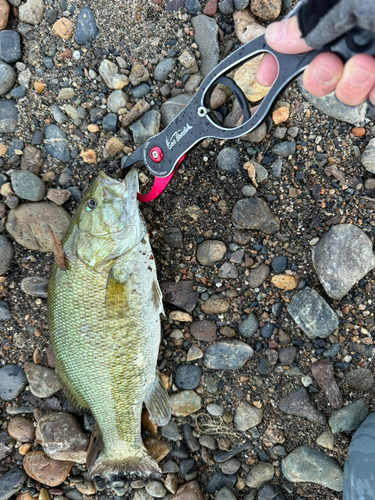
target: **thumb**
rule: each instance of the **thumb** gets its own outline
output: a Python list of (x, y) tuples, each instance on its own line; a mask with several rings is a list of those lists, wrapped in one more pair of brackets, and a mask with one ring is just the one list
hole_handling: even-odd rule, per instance
[(294, 16), (289, 19), (279, 22), (270, 24), (267, 29), (265, 37), (266, 41), (271, 48), (279, 52), (289, 54), (298, 54), (312, 50), (312, 48), (307, 45), (302, 37), (298, 24), (297, 16)]

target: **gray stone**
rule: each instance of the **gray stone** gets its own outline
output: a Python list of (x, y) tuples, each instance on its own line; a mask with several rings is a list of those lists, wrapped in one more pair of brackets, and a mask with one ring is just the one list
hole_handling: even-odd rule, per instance
[(173, 69), (176, 62), (174, 58), (164, 58), (159, 62), (155, 68), (154, 73), (154, 79), (157, 81), (163, 82), (167, 79), (169, 74), (172, 70)]
[(372, 173), (375, 173), (375, 138), (374, 138), (369, 141), (361, 157), (361, 162), (363, 166), (364, 166), (366, 170)]
[[(8, 456), (13, 452), (16, 442), (13, 438), (11, 438), (7, 432), (0, 432), (0, 460), (2, 460)], [(9, 407), (12, 408), (14, 407)]]
[(49, 280), (40, 276), (29, 276), (21, 280), (21, 288), (26, 294), (46, 298), (48, 297), (48, 284)]
[(234, 13), (234, 4), (233, 0), (221, 0), (218, 4), (218, 8), (221, 14), (228, 16)]
[(220, 170), (225, 171), (229, 173), (234, 174), (239, 171), (239, 153), (237, 149), (232, 147), (227, 147), (222, 149), (219, 154), (217, 158), (217, 165)]
[(369, 410), (365, 402), (361, 400), (357, 400), (359, 401), (344, 406), (332, 414), (329, 420), (329, 424), (334, 435), (340, 432), (347, 432), (356, 430), (366, 418), (368, 416)]
[(277, 144), (272, 148), (272, 152), (278, 156), (287, 157), (294, 154), (296, 149), (296, 143), (293, 141), (287, 141)]
[(199, 297), (199, 293), (193, 289), (194, 283), (193, 281), (185, 280), (187, 281), (173, 282), (167, 282), (161, 283), (161, 289), (163, 296), (163, 300), (168, 303), (173, 305), (179, 309), (182, 309), (188, 312), (192, 312), (196, 305)]
[(181, 439), (181, 434), (178, 427), (176, 422), (171, 420), (166, 425), (161, 427), (161, 432), (162, 436), (168, 439), (173, 441), (177, 441)]
[(223, 405), (219, 404), (211, 403), (213, 404), (208, 404), (206, 408), (208, 413), (211, 415), (216, 416), (223, 416), (225, 411)]
[(328, 295), (334, 299), (341, 300), (355, 284), (369, 272), (375, 265), (375, 257), (373, 253), (372, 243), (369, 237), (358, 227), (353, 224), (340, 224), (331, 228), (319, 241), (313, 248), (312, 253), (313, 264), (319, 279)]
[[(220, 470), (219, 472), (215, 472), (204, 489), (205, 492), (212, 494), (216, 492), (225, 487), (232, 489), (236, 483), (237, 479), (236, 475), (229, 475), (223, 474)], [(186, 499), (193, 500), (201, 500), (201, 498), (199, 497), (186, 496)], [(184, 500), (184, 497), (181, 497), (181, 500)], [(178, 497), (175, 499), (178, 500)]]
[(54, 370), (30, 362), (26, 362), (24, 366), (25, 370), (25, 373), (29, 383), (31, 392), (36, 396), (42, 398), (47, 398), (51, 396), (57, 392), (61, 387)]
[(303, 417), (312, 422), (324, 425), (327, 421), (325, 416), (322, 412), (317, 410), (315, 406), (312, 402), (308, 394), (307, 390), (303, 387), (302, 387), (296, 391), (289, 393), (287, 397), (281, 399), (279, 403), (279, 409), (284, 413), (297, 416)]
[[(257, 500), (286, 500), (286, 498), (284, 494), (284, 490), (280, 486), (273, 484), (267, 484), (259, 490), (259, 494), (258, 495)], [(297, 500), (301, 500), (301, 497), (297, 497)], [(246, 496), (243, 500), (247, 500)], [(284, 488), (287, 486), (283, 484)], [(257, 490), (253, 490), (251, 491), (255, 491)], [(255, 498), (255, 494), (254, 497), (252, 498)], [(250, 498), (251, 500), (251, 495)]]
[(206, 350), (203, 359), (203, 363), (207, 368), (219, 370), (235, 370), (243, 367), (247, 360), (254, 355), (253, 349), (248, 345), (243, 342), (236, 340), (224, 340), (211, 345)]
[(38, 25), (43, 18), (44, 8), (43, 0), (27, 0), (27, 2), (19, 7), (19, 20), (30, 25)]
[(10, 92), (11, 97), (17, 100), (23, 98), (26, 94), (27, 89), (23, 86), (20, 86), (13, 88)]
[(218, 30), (218, 26), (215, 20), (203, 15), (199, 15), (191, 19), (194, 30), (194, 37), (201, 55), (201, 63), (200, 72), (204, 78), (210, 71), (217, 66), (219, 57)]
[(7, 302), (3, 301), (0, 300), (0, 323), (1, 323), (8, 320), (12, 318), (12, 316), (9, 310), (9, 306)]
[(192, 97), (187, 94), (180, 94), (170, 99), (163, 104), (160, 109), (162, 120), (163, 126), (165, 127), (171, 123), (174, 119), (186, 106), (190, 101)]
[(200, 445), (207, 448), (211, 450), (215, 450), (216, 448), (216, 444), (214, 438), (211, 437), (213, 436), (206, 435), (202, 435), (201, 437), (200, 435), (199, 441)]
[(224, 257), (227, 251), (226, 246), (222, 241), (218, 240), (206, 240), (198, 245), (197, 252), (197, 259), (200, 264), (204, 266), (213, 266), (216, 262), (220, 262)]
[(275, 473), (274, 466), (270, 463), (264, 462), (258, 464), (254, 466), (250, 472), (246, 477), (246, 485), (251, 488), (256, 488), (256, 489), (260, 488), (268, 482), (272, 480), (274, 476), (274, 471)]
[(163, 237), (165, 242), (169, 247), (174, 248), (182, 248), (183, 244), (183, 238), (181, 230), (177, 227), (169, 227), (164, 230), (164, 232)]
[(15, 494), (20, 490), (27, 477), (26, 473), (23, 470), (16, 466), (11, 469), (3, 475), (0, 479), (0, 500), (7, 500)]
[(327, 358), (331, 358), (336, 356), (338, 353), (340, 349), (340, 344), (338, 343), (333, 343), (326, 349), (323, 352), (323, 356)]
[(256, 128), (251, 132), (242, 137), (241, 139), (248, 142), (257, 144), (262, 141), (265, 137), (267, 133), (267, 125), (263, 122), (261, 125)]
[(271, 262), (271, 266), (274, 272), (276, 273), (280, 273), (284, 272), (287, 266), (287, 258), (284, 256), (277, 256), (273, 258)]
[(12, 63), (16, 62), (20, 60), (22, 55), (21, 50), (21, 37), (17, 31), (9, 30), (4, 30), (0, 32), (0, 59), (7, 63)]
[(20, 394), (27, 382), (24, 370), (17, 365), (9, 364), (1, 368), (0, 369), (0, 398), (6, 401), (10, 401), (16, 398)]
[(186, 0), (185, 3), (186, 10), (192, 15), (196, 15), (201, 11), (201, 7), (199, 1), (200, 0)]
[(346, 105), (337, 99), (334, 92), (322, 97), (316, 97), (306, 91), (302, 83), (302, 77), (297, 79), (299, 89), (303, 97), (314, 106), (328, 116), (354, 125), (364, 122), (367, 109), (367, 103), (365, 102), (359, 105), (355, 106)]
[(27, 88), (30, 82), (31, 76), (32, 76), (31, 72), (29, 68), (27, 68), (19, 73), (18, 78), (18, 82), (20, 86), (24, 86)]
[(280, 224), (279, 220), (271, 211), (266, 202), (263, 199), (248, 198), (237, 201), (235, 204), (232, 213), (232, 221), (239, 227), (237, 228), (246, 229), (259, 230), (267, 234), (273, 234), (280, 229)]
[(250, 0), (234, 0), (234, 6), (236, 10), (243, 10), (249, 6)]
[(309, 287), (306, 287), (293, 296), (292, 300), (288, 305), (287, 310), (294, 320), (309, 338), (315, 338), (319, 337), (326, 338), (337, 329), (339, 324), (338, 317), (331, 308), (317, 292)]
[(202, 80), (202, 76), (198, 74), (194, 74), (190, 76), (186, 82), (184, 89), (186, 93), (194, 93), (196, 89), (198, 89), (199, 86)]
[(18, 116), (18, 111), (16, 107), (16, 102), (11, 99), (0, 99), (0, 133), (4, 133), (6, 134), (14, 132), (17, 126)]
[(228, 262), (224, 262), (218, 271), (218, 276), (219, 278), (228, 279), (236, 279), (238, 276), (238, 272), (234, 264)]
[(287, 346), (289, 347), (282, 347), (278, 352), (280, 364), (284, 366), (292, 365), (295, 359), (297, 352), (297, 351), (296, 347), (292, 346)]
[(114, 113), (118, 113), (119, 109), (124, 108), (125, 108), (128, 102), (129, 102), (129, 98), (126, 93), (122, 90), (118, 89), (119, 90), (114, 90), (109, 96), (107, 100), (107, 106), (110, 111)]
[(356, 368), (352, 373), (347, 373), (345, 378), (345, 382), (350, 388), (361, 391), (370, 391), (374, 384), (374, 378), (373, 374), (371, 370), (366, 368)]
[(103, 130), (107, 132), (115, 132), (117, 129), (117, 124), (118, 118), (117, 114), (113, 113), (108, 113), (103, 119), (102, 124), (103, 126)]
[(214, 500), (236, 500), (236, 497), (232, 491), (232, 490), (227, 487), (224, 487), (217, 492)]
[(202, 375), (202, 370), (199, 366), (195, 365), (179, 365), (176, 370), (174, 381), (176, 386), (180, 389), (186, 390), (189, 389), (193, 389), (197, 388), (200, 384), (200, 380)]
[(235, 474), (241, 466), (241, 462), (237, 459), (233, 458), (222, 463), (221, 468), (222, 472), (225, 474)]
[(279, 159), (275, 161), (271, 168), (272, 174), (272, 175), (277, 178), (278, 177), (281, 175), (282, 164), (282, 160), (280, 159)]
[(316, 441), (318, 445), (330, 450), (334, 450), (334, 436), (331, 431), (326, 431), (321, 434), (318, 437)]
[(152, 497), (157, 498), (163, 498), (167, 491), (165, 487), (161, 482), (157, 481), (150, 481), (146, 486), (146, 490)]
[(150, 86), (146, 83), (142, 82), (144, 83), (141, 83), (132, 89), (131, 90), (131, 94), (132, 94), (134, 98), (138, 99), (143, 97), (150, 93)]
[(66, 115), (58, 105), (52, 105), (51, 108), (51, 113), (53, 117), (57, 123), (62, 124), (68, 121), (68, 119)]
[(64, 162), (70, 160), (70, 154), (69, 143), (66, 134), (58, 126), (54, 125), (48, 125), (44, 130), (44, 146), (47, 152), (56, 159)]
[(316, 483), (336, 491), (342, 491), (343, 487), (343, 471), (337, 462), (323, 452), (305, 446), (301, 446), (292, 451), (287, 457), (283, 459), (281, 465), (282, 471), (287, 480), (291, 482), (309, 482)]
[(240, 325), (239, 323), (238, 329), (241, 335), (246, 338), (250, 338), (255, 334), (259, 327), (259, 322), (255, 314), (256, 313), (250, 313), (247, 319), (245, 319)]
[(30, 201), (40, 201), (45, 197), (46, 188), (44, 182), (37, 176), (28, 170), (22, 170), (20, 171), (13, 171), (11, 174), (11, 180), (12, 188), (14, 192), (19, 198), (24, 199)]
[(99, 31), (97, 27), (95, 19), (89, 5), (82, 8), (77, 17), (77, 23), (76, 30), (74, 36), (75, 42), (79, 45), (83, 45), (94, 40), (98, 34)]
[(247, 185), (243, 186), (241, 191), (244, 196), (249, 197), (253, 197), (256, 193), (257, 192), (255, 187), (251, 185)]
[(137, 121), (131, 125), (129, 127), (133, 134), (134, 141), (137, 145), (141, 144), (151, 137), (158, 134), (160, 130), (161, 118), (161, 114), (155, 110), (151, 110), (146, 113)]
[(273, 136), (277, 139), (283, 139), (285, 136), (287, 132), (287, 128), (286, 127), (278, 126), (280, 127), (276, 127), (273, 131)]
[(268, 277), (270, 272), (270, 268), (269, 265), (265, 264), (260, 264), (257, 268), (251, 269), (248, 278), (249, 288), (257, 288), (261, 286)]
[(258, 425), (262, 422), (263, 410), (257, 408), (251, 404), (244, 401), (241, 401), (238, 406), (235, 413), (234, 419), (234, 423), (238, 430), (245, 431)]
[(9, 269), (14, 252), (13, 253), (13, 248), (11, 244), (6, 238), (5, 236), (1, 235), (0, 236), (0, 276), (5, 276), (7, 273)]

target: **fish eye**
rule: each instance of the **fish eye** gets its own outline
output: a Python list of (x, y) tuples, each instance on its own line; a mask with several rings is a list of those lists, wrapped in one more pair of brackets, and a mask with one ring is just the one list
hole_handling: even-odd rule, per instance
[(96, 200), (94, 198), (90, 198), (86, 201), (85, 206), (85, 210), (87, 211), (91, 211), (95, 209), (97, 204)]

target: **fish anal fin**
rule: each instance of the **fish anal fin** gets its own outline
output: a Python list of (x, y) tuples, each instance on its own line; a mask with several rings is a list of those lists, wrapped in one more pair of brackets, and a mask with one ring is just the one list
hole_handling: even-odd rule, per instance
[(128, 307), (129, 309), (130, 301), (130, 294), (129, 287), (126, 280), (124, 283), (121, 283), (115, 279), (111, 270), (108, 276), (106, 292), (106, 311), (108, 317), (116, 318), (120, 318), (125, 316), (125, 312)]
[(164, 312), (163, 304), (162, 299), (162, 293), (158, 282), (155, 276), (153, 281), (152, 288), (152, 300), (154, 308), (155, 309), (161, 311), (159, 312)]
[(149, 391), (144, 401), (152, 419), (157, 425), (162, 426), (167, 424), (170, 419), (171, 415), (171, 407), (169, 397), (167, 391), (165, 387), (160, 373), (157, 370), (154, 379), (150, 384)]

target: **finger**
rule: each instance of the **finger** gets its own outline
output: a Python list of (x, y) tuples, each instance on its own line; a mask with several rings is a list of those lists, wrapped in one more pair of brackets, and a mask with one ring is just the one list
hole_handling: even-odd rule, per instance
[(374, 106), (375, 104), (375, 85), (370, 92), (369, 95), (369, 99)]
[(347, 61), (344, 68), (343, 74), (336, 87), (336, 95), (339, 100), (348, 105), (357, 105), (365, 101), (375, 85), (375, 60), (372, 56), (365, 54), (357, 54)]
[(272, 24), (268, 26), (265, 37), (266, 41), (270, 47), (282, 53), (293, 54), (297, 54), (313, 50), (305, 43), (305, 42), (299, 29), (297, 16), (290, 17), (290, 19)]
[(274, 57), (270, 53), (265, 53), (263, 57), (257, 72), (256, 78), (259, 84), (265, 87), (270, 87), (273, 83), (277, 76), (278, 70), (278, 65)]
[(344, 71), (344, 64), (338, 55), (331, 53), (322, 53), (317, 56), (310, 64), (305, 71), (303, 77), (303, 84), (307, 91), (315, 96), (320, 97), (328, 94), (334, 91)]

